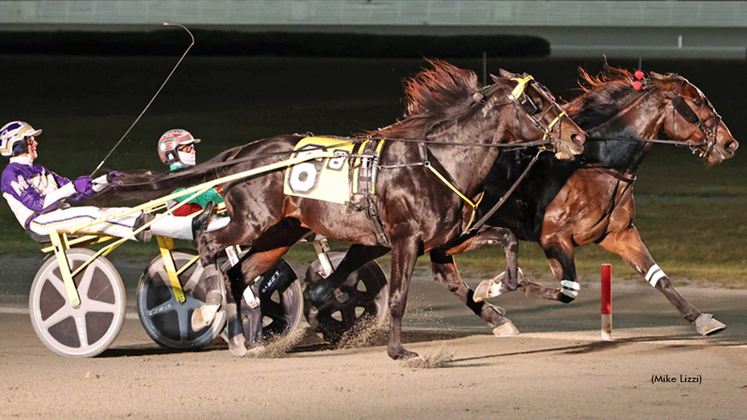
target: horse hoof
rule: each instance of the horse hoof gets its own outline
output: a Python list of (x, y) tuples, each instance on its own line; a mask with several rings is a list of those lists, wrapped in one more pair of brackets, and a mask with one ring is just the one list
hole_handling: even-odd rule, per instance
[(510, 321), (498, 326), (493, 329), (493, 335), (497, 337), (508, 337), (515, 336), (519, 335), (519, 331), (511, 321)]
[(243, 357), (247, 355), (247, 350), (245, 342), (245, 339), (243, 335), (239, 334), (228, 340), (229, 352), (230, 350), (231, 354), (237, 357)]
[(213, 322), (217, 313), (220, 308), (220, 305), (204, 305), (193, 311), (191, 318), (191, 325), (192, 329), (196, 332), (201, 330), (206, 327), (210, 326)]
[(246, 353), (248, 357), (252, 357), (257, 358), (261, 356), (265, 352), (266, 348), (266, 347), (262, 345), (258, 345), (254, 347), (247, 350)]
[(412, 359), (422, 357), (418, 353), (407, 350), (401, 347), (399, 350), (388, 349), (387, 353), (391, 359), (395, 360), (406, 361)]
[(504, 273), (502, 273), (494, 279), (483, 280), (477, 287), (474, 292), (473, 296), (473, 300), (478, 303), (488, 299), (496, 297), (502, 294), (506, 289), (502, 282), (496, 282), (496, 279), (499, 279), (503, 277)]
[(705, 336), (713, 335), (722, 331), (726, 328), (726, 325), (715, 319), (712, 314), (703, 313), (696, 319), (695, 324), (697, 332), (702, 335)]
[(324, 302), (328, 300), (332, 295), (332, 290), (331, 290), (323, 285), (325, 284), (321, 284), (313, 288), (312, 288), (309, 294), (309, 299), (312, 303), (319, 304)]

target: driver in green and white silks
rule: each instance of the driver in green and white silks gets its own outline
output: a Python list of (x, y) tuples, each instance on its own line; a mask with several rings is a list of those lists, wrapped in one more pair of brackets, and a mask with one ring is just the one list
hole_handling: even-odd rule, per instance
[[(162, 162), (168, 165), (171, 171), (185, 170), (196, 165), (196, 153), (195, 144), (200, 143), (200, 139), (195, 138), (190, 132), (182, 129), (173, 129), (163, 133), (158, 142), (158, 153)], [(258, 347), (262, 334), (260, 302), (251, 286), (247, 286), (243, 294), (243, 299), (249, 308), (242, 310), (242, 315), (246, 316), (251, 320), (260, 320), (252, 323), (255, 327), (249, 337), (245, 337), (245, 343), (253, 348)], [(174, 216), (187, 216), (204, 210), (204, 208), (223, 203), (224, 199), (218, 188), (213, 188), (187, 202), (173, 212)], [(235, 325), (228, 324), (226, 332), (228, 336), (224, 337), (227, 341), (236, 338), (240, 339), (243, 333), (243, 326), (239, 324)], [(207, 227), (206, 231), (212, 231), (223, 227), (230, 221), (230, 217), (222, 216), (212, 218)], [(227, 247), (226, 252), (232, 267), (239, 263), (240, 246)], [(236, 304), (225, 307), (230, 319), (238, 320), (241, 318), (229, 315), (238, 311)], [(190, 197), (186, 196), (169, 202), (168, 207), (172, 207)], [(170, 237), (178, 236), (178, 232), (171, 232)], [(177, 192), (185, 189), (181, 188), (173, 192)]]

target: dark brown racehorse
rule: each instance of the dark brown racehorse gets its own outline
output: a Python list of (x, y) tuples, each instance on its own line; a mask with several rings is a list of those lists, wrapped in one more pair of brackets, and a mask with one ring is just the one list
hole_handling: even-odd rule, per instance
[[(527, 178), (488, 222), (491, 226), (508, 227), (521, 239), (540, 243), (562, 288), (547, 288), (523, 278), (519, 285), (527, 294), (568, 303), (574, 300), (579, 290), (574, 260), (574, 247), (595, 243), (620, 256), (673, 304), (687, 321), (694, 323), (698, 332), (706, 336), (726, 328), (710, 314), (701, 313), (676, 290), (664, 272), (655, 262), (641, 239), (633, 221), (635, 212), (633, 189), (636, 173), (651, 147), (651, 141), (664, 133), (672, 140), (662, 141), (687, 146), (713, 165), (733, 156), (738, 144), (710, 102), (700, 90), (681, 76), (674, 74), (661, 75), (654, 72), (644, 75), (606, 66), (605, 71), (593, 78), (581, 69), (581, 85), (585, 93), (563, 107), (573, 120), (589, 133), (590, 139), (583, 154), (572, 161), (561, 161), (545, 156), (531, 169)], [(485, 182), (486, 196), (480, 207), (487, 210), (501, 197), (532, 156), (520, 150), (521, 160), (506, 154), (500, 156)], [(478, 300), (496, 296), (504, 291), (517, 289), (517, 284), (506, 276), (501, 282), (485, 281), (477, 289)], [(466, 244), (472, 249), (494, 241), (496, 235), (516, 247), (515, 241), (503, 237), (505, 230), (491, 231), (487, 229)], [(462, 296), (472, 293), (461, 282), (452, 278), (449, 283)]]
[[(474, 202), (482, 191), (482, 182), (500, 152), (499, 144), (518, 144), (545, 139), (550, 140), (560, 157), (568, 158), (582, 151), (585, 133), (562, 114), (549, 93), (525, 75), (494, 79), (494, 84), (480, 87), (475, 73), (436, 61), (433, 69), (423, 71), (407, 84), (408, 110), (402, 120), (377, 132), (378, 138), (387, 138), (380, 156), (378, 177), (372, 203), (378, 211), (381, 230), (392, 251), (392, 267), (390, 279), (390, 335), (388, 353), (394, 359), (416, 356), (401, 344), (401, 326), (411, 274), (417, 257), (459, 236), (469, 224), (474, 209), (464, 198)], [(330, 238), (367, 246), (374, 257), (381, 253), (381, 238), (365, 213), (349, 206), (282, 194), (285, 171), (279, 170), (224, 187), (226, 206), (232, 221), (224, 229), (200, 234), (197, 241), (209, 288), (216, 290), (221, 276), (215, 264), (219, 254), (229, 245), (252, 243), (252, 255), (244, 264), (244, 277), (250, 280), (267, 270), (294, 244), (310, 230)], [(219, 156), (180, 175), (143, 175), (123, 177), (123, 184), (101, 193), (99, 200), (140, 198), (145, 200), (162, 195), (176, 188), (282, 161), (288, 157), (273, 154), (291, 151), (303, 135), (288, 135), (258, 141), (223, 152)], [(208, 294), (207, 304), (193, 313), (194, 329), (210, 323), (220, 301), (218, 294)], [(246, 285), (228, 285), (228, 316), (235, 316), (236, 294)], [(236, 355), (246, 353), (242, 334), (230, 338), (229, 347)], [(437, 177), (431, 169), (436, 169), (453, 188)], [(237, 164), (215, 167), (232, 160)]]

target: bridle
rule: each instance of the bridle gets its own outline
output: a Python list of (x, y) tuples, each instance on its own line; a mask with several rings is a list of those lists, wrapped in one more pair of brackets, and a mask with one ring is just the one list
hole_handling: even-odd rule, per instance
[[(676, 131), (674, 113), (675, 111), (686, 121), (696, 126), (701, 131), (701, 136), (698, 142), (692, 143), (689, 146), (693, 154), (699, 154), (699, 157), (705, 157), (711, 152), (717, 141), (717, 134), (718, 126), (722, 119), (720, 115), (714, 111), (714, 114), (705, 119), (701, 119), (691, 108), (680, 94), (680, 93), (687, 83), (684, 79), (681, 84), (676, 89), (672, 91), (673, 96), (671, 100), (673, 108), (673, 117), (672, 121), (673, 133)], [(705, 151), (698, 150), (697, 147), (703, 145), (707, 146)], [(713, 120), (710, 125), (706, 122)]]
[[(553, 150), (557, 152), (559, 140), (562, 135), (562, 119), (567, 117), (566, 113), (559, 106), (552, 98), (548, 98), (549, 106), (544, 110), (539, 106), (535, 102), (529, 95), (525, 93), (526, 89), (531, 83), (540, 86), (539, 90), (546, 91), (530, 74), (525, 77), (521, 78), (511, 78), (511, 80), (516, 81), (517, 85), (508, 96), (509, 103), (513, 104), (516, 118), (519, 119), (519, 110), (523, 111), (526, 115), (539, 130), (543, 132), (542, 140), (547, 142), (553, 146)], [(552, 110), (555, 110), (557, 115), (549, 124), (544, 123), (545, 116)], [(553, 136), (553, 130), (557, 124), (558, 137)]]
[[(701, 119), (692, 109), (680, 94), (683, 88), (687, 85), (687, 81), (683, 80), (677, 88), (671, 91), (672, 95), (670, 99), (672, 106), (672, 134), (676, 133), (675, 119), (674, 112), (678, 114), (686, 121), (696, 126), (702, 134), (699, 140), (695, 142), (688, 140), (660, 139), (651, 139), (632, 137), (597, 137), (591, 136), (586, 139), (589, 141), (627, 141), (673, 145), (678, 147), (683, 146), (688, 147), (692, 152), (702, 158), (706, 156), (711, 152), (717, 141), (717, 132), (718, 126), (722, 119), (720, 115), (714, 111), (712, 115), (705, 119)], [(645, 85), (651, 82), (644, 80), (643, 72), (636, 71), (636, 80), (633, 84), (635, 90), (640, 90)], [(661, 102), (666, 102), (666, 100), (652, 94), (650, 89), (644, 87), (643, 90), (649, 96)], [(708, 146), (704, 152), (698, 148), (702, 146)], [(706, 123), (712, 119), (714, 121), (710, 124)]]

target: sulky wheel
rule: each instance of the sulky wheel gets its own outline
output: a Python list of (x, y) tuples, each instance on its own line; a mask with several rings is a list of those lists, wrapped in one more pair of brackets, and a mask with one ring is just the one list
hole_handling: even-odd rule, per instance
[[(351, 331), (363, 327), (363, 323), (373, 321), (375, 325), (381, 325), (386, 319), (388, 315), (388, 287), (385, 274), (376, 261), (370, 261), (358, 270), (350, 274), (345, 282), (338, 288), (333, 297), (322, 305), (322, 309), (318, 309), (315, 321), (317, 331), (328, 341), (335, 343), (339, 341), (347, 331)], [(308, 291), (322, 281), (321, 273), (321, 263), (316, 259), (310, 266), (306, 272), (305, 283)], [(345, 256), (346, 251), (335, 250), (327, 253), (333, 267), (336, 268)], [(313, 304), (306, 298), (304, 308), (305, 314), (308, 320)]]
[[(148, 267), (143, 273), (138, 284), (137, 293), (137, 308), (140, 320), (146, 332), (155, 342), (164, 347), (174, 349), (197, 349), (206, 346), (222, 331), (226, 320), (225, 311), (219, 311), (212, 325), (196, 332), (191, 328), (190, 319), (193, 311), (204, 304), (206, 291), (199, 281), (203, 274), (203, 267), (199, 260), (181, 274), (179, 278), (186, 299), (185, 303), (179, 303), (174, 296), (163, 261), (163, 257), (160, 255), (153, 259)], [(177, 272), (197, 255), (196, 251), (181, 250), (171, 252)], [(224, 287), (220, 281), (220, 288)]]
[[(284, 259), (280, 259), (274, 266), (259, 277), (253, 287), (259, 295), (262, 320), (262, 335), (265, 340), (289, 335), (298, 329), (302, 320), (304, 303), (301, 283), (293, 269)], [(252, 325), (248, 319), (253, 313), (248, 307), (246, 302), (243, 298), (240, 305), (245, 338), (249, 341), (253, 340)]]
[(260, 305), (263, 319), (263, 334), (265, 338), (289, 335), (298, 328), (302, 319), (304, 301), (301, 284), (294, 270), (284, 259), (280, 259), (272, 268), (263, 274), (259, 284)]
[[(46, 260), (38, 271), (32, 284), (29, 299), (30, 317), (36, 334), (47, 347), (56, 353), (64, 356), (81, 357), (93, 357), (107, 349), (117, 337), (122, 327), (125, 316), (126, 302), (124, 287), (119, 274), (111, 263), (103, 257), (99, 256), (74, 279), (82, 303), (77, 308), (71, 307), (60, 272), (57, 259), (53, 257)], [(75, 270), (94, 255), (94, 251), (77, 247), (66, 252), (71, 270)]]

